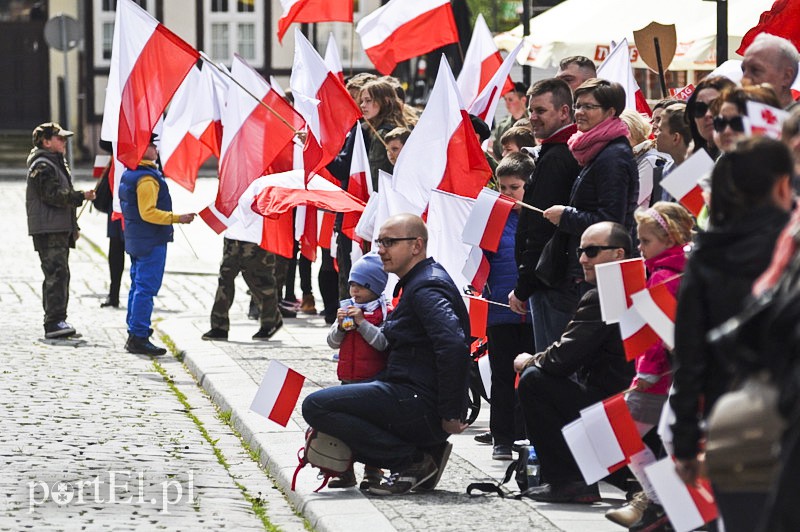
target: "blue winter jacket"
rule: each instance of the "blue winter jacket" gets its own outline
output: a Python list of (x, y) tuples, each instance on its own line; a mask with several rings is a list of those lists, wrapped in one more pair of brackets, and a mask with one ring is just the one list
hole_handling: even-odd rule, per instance
[[(484, 252), (490, 265), (490, 270), (486, 285), (482, 295), (487, 299), (508, 305), (508, 295), (516, 286), (518, 271), (515, 255), (515, 238), (520, 214), (512, 210), (503, 230), (498, 251), (494, 253), (486, 251)], [(530, 323), (530, 314), (522, 316), (513, 312), (507, 307), (490, 304), (488, 315), (487, 326), (506, 324)]]
[(149, 255), (155, 246), (165, 244), (173, 240), (173, 227), (169, 225), (159, 225), (150, 223), (143, 220), (140, 215), (136, 188), (140, 179), (145, 176), (152, 176), (158, 181), (159, 189), (156, 205), (157, 210), (172, 211), (172, 204), (168, 186), (162, 174), (156, 170), (140, 166), (135, 170), (126, 170), (122, 175), (119, 190), (119, 196), (125, 225), (124, 229), (125, 247), (127, 252), (133, 257), (143, 257)]

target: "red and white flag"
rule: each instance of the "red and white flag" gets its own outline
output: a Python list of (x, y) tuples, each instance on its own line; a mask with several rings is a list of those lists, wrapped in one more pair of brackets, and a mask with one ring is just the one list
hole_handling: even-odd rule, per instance
[[(463, 269), (472, 250), (477, 249), (482, 256), (482, 250), (462, 242), (462, 234), (469, 214), (473, 207), (475, 200), (440, 191), (434, 190), (431, 195), (427, 218), (428, 236), (428, 256), (432, 257), (443, 266), (460, 290), (473, 280), (463, 275)], [(383, 189), (379, 187), (378, 195), (382, 193)]]
[(597, 77), (609, 80), (621, 84), (626, 93), (626, 109), (631, 109), (645, 115), (650, 116), (652, 112), (635, 78), (630, 58), (630, 51), (627, 39), (625, 38), (614, 47), (603, 62), (597, 69)]
[[(382, 170), (379, 170), (378, 181), (378, 191), (370, 199), (367, 206), (361, 216), (355, 230), (356, 235), (371, 242), (378, 238), (380, 228), (389, 217), (403, 212), (414, 212), (415, 207), (399, 192), (395, 191), (391, 185), (392, 176)], [(430, 241), (427, 249), (430, 251)]]
[(462, 273), (474, 290), (479, 293), (482, 293), (486, 283), (490, 272), (490, 264), (482, 249), (478, 247), (472, 247), (465, 263), (462, 269)]
[(269, 419), (282, 426), (286, 427), (299, 397), (305, 378), (299, 373), (276, 360), (272, 360), (269, 365), (256, 394), (250, 406), (250, 410)]
[(111, 162), (111, 155), (96, 155), (93, 167), (93, 171), (92, 176), (95, 178), (100, 178), (107, 165)]
[(468, 310), (470, 322), (470, 336), (480, 338), (486, 335), (487, 322), (488, 318), (489, 302), (485, 299), (478, 297), (474, 297), (470, 296), (465, 298), (466, 304)]
[[(489, 356), (489, 352), (487, 351), (478, 358), (478, 369), (487, 399), (491, 401), (491, 368)], [(481, 340), (476, 340), (477, 342)]]
[(343, 68), (336, 41), (332, 32), (331, 32), (327, 43), (324, 61), (331, 73), (345, 85), (345, 81), (343, 72)]
[(234, 56), (232, 75), (243, 87), (231, 82), (229, 89), (226, 106), (222, 117), (223, 135), (219, 165), (219, 189), (216, 201), (216, 208), (227, 216), (234, 210), (241, 195), (253, 181), (262, 176), (279, 153), (292, 141), (296, 130), (302, 129), (304, 123), (302, 117), (279, 95), (273, 90), (262, 77), (239, 56)]
[(790, 40), (796, 47), (800, 47), (800, 0), (776, 0), (769, 11), (762, 12), (758, 24), (749, 30), (744, 36), (736, 53), (743, 57), (747, 49), (758, 34), (767, 33)]
[(607, 323), (615, 323), (619, 321), (620, 317), (632, 304), (631, 295), (646, 289), (646, 278), (644, 260), (640, 258), (635, 258), (610, 263), (598, 264), (595, 269), (598, 293), (603, 321)]
[(392, 0), (360, 20), (356, 28), (366, 53), (378, 71), (385, 75), (391, 74), (397, 64), (405, 60), (424, 54), (448, 44), (457, 43), (459, 39), (450, 0)]
[(497, 252), (504, 229), (510, 213), (517, 201), (488, 188), (483, 188), (476, 199), (469, 216), (466, 221), (462, 235), (463, 242), (491, 252)]
[(695, 85), (690, 83), (686, 86), (679, 89), (670, 89), (671, 97), (677, 100), (684, 101), (684, 102), (688, 100), (690, 96), (694, 93), (695, 89)]
[(496, 109), (501, 98), (504, 85), (509, 78), (508, 76), (515, 62), (516, 55), (522, 48), (524, 41), (520, 41), (516, 48), (508, 55), (501, 66), (475, 99), (467, 108), (468, 113), (479, 117), (488, 124), (491, 124), (494, 119)]
[(780, 140), (781, 136), (783, 123), (791, 114), (779, 108), (773, 107), (763, 103), (748, 100), (746, 103), (747, 111), (747, 115), (745, 121), (745, 134), (749, 136), (767, 136), (771, 138)]
[(702, 190), (698, 181), (713, 170), (714, 162), (705, 150), (699, 150), (672, 171), (661, 181), (662, 188), (675, 198), (695, 216), (699, 215), (705, 204), (702, 194)]
[(676, 299), (669, 290), (666, 284), (660, 284), (632, 295), (632, 306), (670, 350), (674, 348), (674, 331), (677, 303)]
[[(362, 132), (359, 127), (354, 130), (355, 138), (351, 162), (347, 190), (352, 195), (365, 202), (368, 202), (374, 193), (370, 166)], [(361, 238), (356, 233), (356, 227), (363, 213), (351, 213), (343, 215), (342, 226), (342, 233), (351, 239), (360, 242)]]
[(635, 308), (631, 307), (624, 311), (619, 320), (621, 336), (627, 360), (630, 361), (645, 353), (651, 347), (661, 341), (659, 336), (647, 323)]
[[(160, 139), (159, 152), (165, 175), (188, 190), (193, 192), (200, 166), (212, 155), (218, 155), (222, 136), (221, 115), (224, 104), (223, 98), (227, 91), (227, 83), (215, 71), (213, 66), (203, 63), (198, 63), (204, 66), (192, 68), (175, 94), (163, 124)], [(219, 94), (215, 81), (219, 77)]]
[(707, 478), (700, 478), (695, 486), (687, 485), (679, 478), (675, 469), (675, 463), (671, 457), (667, 457), (657, 462), (645, 467), (645, 472), (669, 518), (670, 523), (676, 532), (688, 532), (696, 529), (718, 518), (719, 514), (710, 484)]
[(306, 121), (308, 128), (303, 154), (306, 176), (317, 173), (338, 155), (350, 130), (362, 115), (360, 110), (341, 82), (332, 74), (323, 60), (311, 44), (299, 30), (295, 30), (295, 51), (293, 67), (290, 82), (296, 108)]
[(476, 198), (491, 177), (492, 173), (475, 133), (468, 115), (462, 104), (458, 89), (447, 61), (442, 59), (436, 80), (425, 109), (398, 157), (392, 178), (393, 188), (405, 196), (415, 207), (413, 214), (421, 215), (425, 211), (432, 189), (438, 189), (465, 197)]
[(290, 25), (294, 23), (309, 23), (338, 21), (343, 22), (353, 22), (353, 0), (281, 0), (281, 6), (284, 12), (278, 22), (278, 29), (277, 33), (279, 42), (281, 42)]
[(128, 168), (136, 168), (149, 143), (153, 129), (184, 78), (199, 58), (199, 53), (131, 0), (119, 0), (117, 4), (110, 70), (105, 102), (101, 138), (116, 144), (115, 157)]
[[(458, 86), (464, 102), (469, 107), (476, 99), (502, 65), (503, 59), (495, 44), (491, 33), (482, 14), (479, 13), (476, 19), (469, 46), (464, 57), (463, 66), (457, 80)], [(506, 75), (498, 97), (514, 89), (513, 81)]]
[(259, 179), (264, 186), (258, 191), (252, 204), (253, 210), (263, 216), (272, 218), (289, 212), (295, 207), (303, 205), (311, 206), (333, 212), (362, 212), (366, 204), (317, 174), (313, 174), (311, 179), (304, 187), (303, 170), (295, 170), (287, 172), (265, 176)]
[(580, 418), (565, 426), (562, 430), (563, 435), (587, 484), (595, 483), (611, 473), (625, 466), (630, 460), (630, 458), (645, 448), (623, 396), (619, 394), (604, 401), (583, 409)]
[(213, 203), (212, 204), (199, 211), (198, 216), (213, 230), (218, 234), (222, 234), (225, 230), (233, 224), (236, 219), (233, 215), (229, 217), (224, 215), (218, 211)]

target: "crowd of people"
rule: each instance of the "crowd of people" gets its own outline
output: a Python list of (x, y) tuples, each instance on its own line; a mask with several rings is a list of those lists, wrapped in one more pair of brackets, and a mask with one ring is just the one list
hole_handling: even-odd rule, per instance
[[(796, 419), (800, 411), (800, 366), (796, 362), (795, 323), (797, 254), (796, 174), (800, 164), (800, 114), (791, 92), (800, 56), (790, 41), (762, 33), (745, 52), (741, 85), (720, 76), (702, 79), (686, 102), (668, 99), (655, 103), (651, 118), (626, 109), (626, 90), (616, 82), (598, 78), (593, 61), (583, 57), (564, 58), (555, 77), (525, 87), (519, 82), (503, 97), (509, 114), (492, 129), (475, 116), (471, 122), (495, 176), (486, 184), (535, 209), (514, 209), (509, 215), (496, 252), (485, 252), (491, 268), (483, 296), (491, 301), (487, 332), (492, 373), (490, 431), (474, 438), (490, 445), (494, 460), (512, 460), (515, 441), (529, 440), (540, 460), (542, 484), (525, 494), (541, 502), (590, 503), (601, 500), (597, 485), (586, 483), (560, 430), (589, 406), (622, 392), (646, 448), (605, 480), (629, 492), (628, 504), (608, 511), (607, 518), (631, 530), (670, 530), (669, 519), (645, 470), (661, 456), (673, 455), (679, 477), (689, 485), (708, 476), (726, 531), (797, 530), (800, 524), (790, 505), (797, 481), (793, 469), (800, 451)], [(336, 215), (336, 256), (323, 255), (319, 279), (330, 346), (339, 350), (338, 375), (343, 384), (307, 396), (301, 409), (309, 426), (345, 441), (365, 470), (361, 488), (379, 496), (434, 489), (450, 455), (449, 435), (464, 432), (472, 337), (463, 294), (427, 249), (428, 233), (422, 217), (398, 213), (384, 222), (374, 245), (351, 241), (343, 230), (348, 218)], [(74, 208), (95, 193), (74, 191), (63, 157), (67, 132), (52, 122), (34, 130), (27, 196), (29, 228), (44, 269), (45, 337), (54, 338), (76, 333), (66, 320), (69, 250), (78, 234)], [(168, 189), (157, 165), (157, 149), (152, 142), (139, 168), (123, 173), (119, 193), (125, 225), (125, 249), (131, 258), (131, 288), (128, 299), (128, 352), (158, 355), (165, 351), (149, 342), (152, 301), (160, 286), (172, 223), (191, 223), (193, 214), (173, 214)], [(234, 277), (243, 272), (260, 326), (254, 340), (269, 340), (294, 311), (294, 263), (260, 249), (258, 239), (235, 225), (228, 229), (208, 340), (227, 340)], [(629, 362), (618, 325), (603, 321), (595, 267), (633, 257), (644, 258), (650, 288), (663, 285), (677, 298), (674, 349), (660, 341)], [(394, 78), (359, 73), (345, 84), (365, 118), (353, 127), (338, 157), (326, 168), (346, 188), (357, 135), (365, 141), (375, 191), (380, 170), (390, 173), (418, 118), (418, 111), (405, 104), (402, 87)], [(758, 416), (742, 421), (740, 441), (715, 441), (713, 429), (734, 413), (721, 407), (727, 397), (755, 378), (774, 390), (777, 399), (763, 408), (785, 420), (786, 432), (762, 436), (758, 446), (747, 447), (744, 433), (760, 430)], [(706, 205), (696, 218), (661, 186), (661, 181), (701, 149), (716, 161), (711, 174), (698, 177)], [(790, 111), (781, 140), (747, 134), (748, 101)], [(304, 311), (315, 308), (308, 264), (300, 270)], [(357, 486), (354, 469), (333, 480), (331, 487)], [(400, 278), (393, 294), (384, 294), (388, 272)], [(662, 416), (672, 416), (669, 431), (656, 431)], [(353, 246), (362, 246), (363, 256), (351, 264)], [(119, 284), (105, 303), (117, 306)]]

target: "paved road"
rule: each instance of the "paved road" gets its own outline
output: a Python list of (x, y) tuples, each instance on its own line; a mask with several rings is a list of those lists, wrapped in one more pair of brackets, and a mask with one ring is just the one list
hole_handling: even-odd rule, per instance
[[(247, 318), (243, 282), (237, 282), (238, 297), (231, 312), (232, 329), (229, 342), (202, 342), (199, 337), (207, 328), (222, 245), (221, 238), (199, 221), (176, 232), (176, 242), (170, 246), (164, 287), (155, 304), (159, 333), (170, 339), (182, 353), (184, 364), (233, 424), (281, 488), (287, 491), (306, 424), (296, 410), (287, 428), (280, 427), (249, 411), (249, 404), (270, 360), (279, 359), (307, 377), (301, 398), (319, 388), (337, 384), (331, 350), (325, 345), (326, 326), (321, 318), (306, 316), (286, 321), (286, 326), (268, 343), (255, 343), (249, 339), (258, 326)], [(0, 183), (9, 203), (9, 212), (0, 213), (0, 220), (12, 227), (19, 254), (9, 258), (4, 252), (0, 303), (7, 330), (13, 328), (21, 346), (18, 363), (29, 373), (26, 355), (41, 351), (42, 364), (48, 367), (46, 351), (55, 349), (62, 360), (67, 352), (67, 367), (58, 372), (49, 369), (30, 377), (28, 387), (40, 389), (51, 386), (49, 372), (58, 383), (67, 381), (60, 374), (74, 372), (74, 386), (99, 399), (98, 382), (106, 392), (106, 400), (123, 406), (110, 406), (105, 418), (92, 417), (92, 428), (103, 435), (118, 426), (120, 412), (140, 425), (135, 432), (138, 438), (161, 442), (165, 458), (149, 456), (168, 473), (180, 474), (196, 456), (170, 443), (186, 416), (150, 362), (123, 353), (124, 312), (97, 309), (107, 283), (104, 261), (91, 242), (104, 249), (105, 216), (87, 211), (80, 220), (85, 236), (73, 257), (71, 322), (85, 333), (93, 347), (75, 349), (42, 347), (36, 340), (40, 334), (38, 287), (41, 277), (29, 242), (24, 235), (23, 185), (9, 181)], [(472, 437), (489, 426), (485, 408), (475, 425), (464, 434), (453, 438), (454, 451), (438, 489), (432, 494), (378, 498), (352, 490), (324, 490), (317, 495), (311, 492), (319, 483), (312, 469), (301, 470), (297, 492), (287, 493), (292, 504), (317, 530), (464, 530), (489, 526), (496, 530), (522, 530), (612, 531), (621, 529), (603, 518), (604, 510), (621, 502), (621, 492), (603, 485), (604, 502), (593, 506), (557, 505), (502, 499), (495, 496), (469, 498), (464, 489), (470, 482), (501, 477), (507, 463), (491, 460), (491, 448), (474, 443)], [(172, 187), (176, 212), (195, 212), (213, 200), (215, 180), (201, 179), (194, 195)], [(212, 508), (225, 507), (225, 519), (238, 519), (241, 497), (236, 504), (235, 490), (225, 493), (221, 490), (199, 499)], [(14, 441), (40, 439), (17, 425), (0, 433), (0, 457), (15, 456)], [(283, 520), (288, 528), (297, 525), (279, 499), (266, 510), (274, 523)], [(158, 424), (140, 412), (171, 410), (165, 405), (173, 403), (174, 419), (162, 426), (160, 413)], [(162, 364), (191, 388), (190, 378), (175, 359), (166, 357)], [(70, 434), (84, 431), (85, 414), (62, 420)], [(17, 401), (2, 401), (9, 410), (0, 427), (11, 417), (19, 420)], [(108, 362), (96, 370), (97, 379), (87, 378), (99, 358)], [(250, 508), (241, 504), (242, 519), (253, 517)], [(197, 515), (184, 528), (202, 528)], [(220, 467), (219, 483), (232, 475)], [(119, 392), (137, 389), (137, 398)], [(202, 439), (189, 449), (204, 449)], [(12, 513), (15, 519), (23, 515), (21, 509)], [(174, 461), (179, 450), (184, 462)], [(60, 424), (47, 419), (47, 427)], [(82, 405), (76, 390), (75, 404)], [(119, 522), (132, 519), (125, 513)], [(13, 299), (23, 292), (26, 299)], [(262, 494), (277, 491), (263, 488)], [(185, 432), (193, 430), (190, 421)], [(7, 444), (3, 438), (13, 435)]]

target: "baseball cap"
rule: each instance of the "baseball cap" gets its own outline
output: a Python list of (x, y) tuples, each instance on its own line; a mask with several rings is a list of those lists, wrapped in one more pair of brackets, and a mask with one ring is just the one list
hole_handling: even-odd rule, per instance
[(67, 137), (74, 136), (73, 132), (62, 128), (57, 122), (48, 122), (39, 125), (33, 130), (32, 137), (33, 145), (38, 146), (42, 139), (50, 139), (54, 136)]

